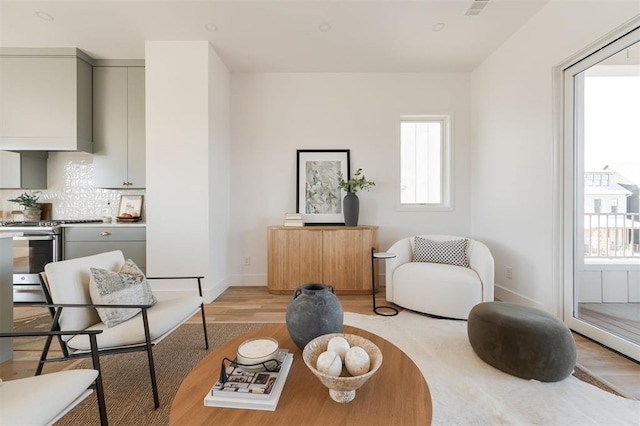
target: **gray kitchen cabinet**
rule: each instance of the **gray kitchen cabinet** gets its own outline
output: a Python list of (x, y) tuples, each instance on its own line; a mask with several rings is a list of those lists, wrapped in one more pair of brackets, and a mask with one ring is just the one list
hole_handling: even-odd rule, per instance
[(93, 71), (94, 83), (94, 149), (93, 153), (94, 169), (93, 186), (103, 188), (145, 188), (145, 82), (144, 67), (104, 66), (96, 66)]
[[(7, 235), (0, 235), (0, 328), (0, 332), (12, 332), (13, 330), (13, 280), (13, 238)], [(13, 356), (13, 340), (9, 338), (2, 338), (0, 341), (0, 363), (10, 360)]]
[(93, 148), (92, 111), (92, 59), (78, 49), (72, 48), (0, 48), (0, 114), (2, 121), (0, 128), (0, 150), (79, 151), (91, 152)]
[(40, 151), (28, 151), (22, 152), (0, 151), (0, 189), (47, 189), (47, 163), (48, 153)]
[(105, 224), (105, 226), (100, 225), (96, 226), (69, 226), (63, 228), (63, 259), (71, 259), (116, 250), (121, 250), (126, 258), (134, 261), (142, 271), (146, 271), (146, 227), (142, 226), (126, 225), (113, 225)]

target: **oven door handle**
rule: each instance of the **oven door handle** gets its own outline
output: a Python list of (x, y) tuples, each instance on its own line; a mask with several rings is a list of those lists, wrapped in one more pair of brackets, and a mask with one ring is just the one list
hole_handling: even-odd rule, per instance
[(55, 237), (53, 235), (49, 235), (47, 236), (31, 236), (13, 237), (13, 240), (26, 241), (47, 241), (54, 240)]

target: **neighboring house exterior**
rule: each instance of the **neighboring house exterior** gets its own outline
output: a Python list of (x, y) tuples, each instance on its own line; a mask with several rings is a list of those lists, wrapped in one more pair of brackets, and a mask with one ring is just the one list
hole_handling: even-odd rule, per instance
[(639, 196), (638, 185), (623, 176), (611, 167), (607, 166), (602, 170), (584, 172), (584, 239), (585, 257), (614, 258), (631, 258), (640, 256), (639, 242), (640, 232), (640, 215), (638, 210)]
[(617, 173), (612, 170), (601, 170), (599, 171), (588, 171), (584, 173), (584, 213), (627, 213), (627, 199), (632, 193), (616, 182)]
[[(640, 161), (633, 164), (622, 164), (608, 165), (603, 168), (603, 170), (612, 171), (612, 180), (631, 193), (627, 198), (626, 203), (626, 212), (633, 213), (640, 213)], [(636, 218), (635, 220), (640, 220)]]

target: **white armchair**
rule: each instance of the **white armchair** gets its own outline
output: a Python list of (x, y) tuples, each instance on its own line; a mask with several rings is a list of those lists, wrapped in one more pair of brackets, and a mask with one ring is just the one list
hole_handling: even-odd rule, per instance
[[(64, 332), (76, 336), (82, 335), (89, 340), (93, 362), (93, 369), (73, 369), (8, 381), (0, 383), (0, 424), (7, 425), (51, 425), (61, 418), (95, 390), (97, 398), (101, 426), (107, 426), (108, 422), (98, 356), (96, 335), (102, 333), (99, 329), (90, 331), (68, 331)], [(47, 336), (60, 336), (63, 332), (56, 331), (39, 332), (20, 332), (0, 333), (0, 338)]]
[[(50, 263), (45, 266), (45, 272), (41, 274), (43, 291), (47, 300), (47, 306), (52, 308), (53, 321), (52, 330), (99, 330), (103, 331), (97, 337), (98, 352), (102, 355), (146, 350), (155, 408), (159, 408), (159, 402), (152, 348), (155, 345), (199, 311), (201, 311), (205, 348), (209, 349), (201, 285), (201, 277), (163, 277), (162, 279), (176, 278), (197, 280), (197, 287), (194, 286), (192, 295), (158, 301), (154, 304), (92, 304), (89, 287), (92, 267), (108, 271), (119, 271), (125, 262), (123, 253), (118, 250), (85, 257)], [(47, 358), (53, 336), (48, 337), (40, 359), (36, 374), (40, 374), (45, 363), (90, 356), (89, 341), (85, 335), (71, 336), (64, 335), (59, 338), (63, 356), (59, 358)], [(140, 309), (138, 314), (114, 326), (108, 327), (101, 319), (96, 308)], [(146, 276), (147, 280), (155, 278)]]
[[(494, 260), (487, 246), (479, 241), (468, 239), (467, 252), (469, 268), (447, 264), (419, 262), (413, 262), (414, 241), (416, 237), (408, 237), (395, 242), (388, 250), (397, 256), (386, 261), (386, 297), (388, 301), (408, 309), (437, 316), (460, 319), (467, 319), (470, 311), (476, 304), (494, 300)], [(419, 237), (439, 242), (461, 239), (465, 237), (441, 235), (423, 235)]]

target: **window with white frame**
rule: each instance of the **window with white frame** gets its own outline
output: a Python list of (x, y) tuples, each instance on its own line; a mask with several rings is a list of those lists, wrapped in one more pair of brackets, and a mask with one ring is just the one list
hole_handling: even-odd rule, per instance
[(399, 204), (401, 210), (434, 210), (451, 208), (450, 183), (450, 159), (449, 118), (445, 116), (424, 116), (420, 117), (402, 117), (400, 123), (400, 183)]
[(594, 213), (601, 213), (602, 201), (601, 199), (594, 199)]

